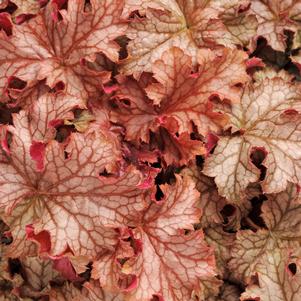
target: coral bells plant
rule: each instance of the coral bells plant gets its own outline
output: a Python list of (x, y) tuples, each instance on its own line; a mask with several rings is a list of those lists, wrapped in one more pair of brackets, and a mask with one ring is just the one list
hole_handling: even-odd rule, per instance
[(0, 6), (0, 301), (11, 301), (226, 301), (301, 301), (301, 74), (301, 1), (255, 0), (1, 0)]

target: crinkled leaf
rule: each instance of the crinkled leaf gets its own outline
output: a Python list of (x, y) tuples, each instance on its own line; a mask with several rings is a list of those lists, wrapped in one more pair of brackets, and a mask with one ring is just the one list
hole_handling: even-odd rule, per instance
[(214, 177), (220, 194), (233, 202), (239, 202), (249, 184), (259, 180), (260, 171), (251, 161), (250, 155), (257, 149), (267, 153), (263, 163), (267, 168), (266, 176), (262, 183), (263, 191), (268, 193), (284, 191), (288, 182), (300, 183), (301, 167), (301, 137), (300, 132), (301, 128), (300, 107), (300, 88), (296, 85), (277, 77), (271, 79), (267, 78), (257, 84), (246, 87), (241, 99), (241, 104), (234, 104), (230, 116), (233, 128), (240, 130), (239, 135), (234, 135), (230, 137), (222, 137), (219, 141), (213, 155), (208, 158), (203, 171), (206, 175)]
[[(106, 245), (109, 246), (115, 243), (114, 231), (104, 228), (104, 225), (115, 227), (126, 223), (134, 209), (140, 209), (143, 201), (143, 190), (137, 187), (142, 181), (142, 175), (133, 168), (129, 168), (117, 178), (111, 178), (99, 177), (99, 173), (105, 171), (112, 172), (116, 170), (116, 163), (120, 156), (117, 145), (95, 127), (83, 134), (73, 134), (70, 138), (67, 146), (61, 145), (55, 141), (51, 141), (45, 146), (44, 153), (40, 155), (44, 165), (40, 172), (36, 170), (35, 162), (31, 159), (30, 150), (32, 143), (32, 136), (30, 132), (30, 125), (24, 111), (14, 116), (14, 126), (9, 128), (13, 136), (10, 146), (10, 155), (7, 155), (7, 162), (2, 162), (1, 185), (1, 195), (2, 205), (12, 211), (15, 205), (34, 200), (38, 200), (41, 215), (37, 221), (32, 220), (36, 231), (47, 230), (51, 234), (52, 252), (56, 254), (63, 252), (67, 245), (77, 254), (83, 255), (96, 253)], [(25, 217), (34, 217), (33, 213), (29, 212)], [(22, 221), (16, 221), (15, 224), (23, 226)], [(36, 210), (31, 204), (29, 208)]]
[(297, 266), (296, 274), (292, 274), (288, 267), (289, 264), (295, 261), (287, 254), (287, 250), (280, 249), (276, 248), (264, 254), (262, 263), (257, 265), (258, 285), (249, 285), (246, 290), (241, 296), (241, 300), (257, 299), (258, 297), (260, 301), (284, 301), (288, 300), (292, 301), (296, 301), (300, 300), (301, 294), (301, 278), (300, 265)]
[(274, 49), (278, 51), (284, 51), (286, 47), (286, 41), (285, 30), (296, 32), (298, 28), (298, 23), (301, 19), (300, 18), (300, 14), (301, 10), (300, 6), (300, 2), (297, 0), (282, 1), (278, 0), (251, 0), (251, 9), (254, 13), (258, 21), (258, 26), (257, 35), (266, 38), (270, 46)]
[(44, 259), (37, 257), (28, 257), (22, 260), (22, 269), (24, 274), (25, 282), (20, 289), (21, 293), (20, 294), (25, 297), (38, 297), (47, 295), (50, 288), (50, 281), (54, 279), (57, 275), (57, 271), (53, 270), (52, 261), (48, 259)]
[(293, 248), (291, 249), (300, 248), (301, 218), (301, 205), (296, 186), (291, 183), (284, 192), (277, 194), (268, 196), (268, 200), (262, 205), (262, 216), (268, 229), (259, 229), (256, 233), (249, 230), (245, 230), (238, 232), (237, 238), (232, 250), (232, 258), (230, 262), (230, 267), (236, 278), (247, 281), (253, 275), (266, 265), (268, 270), (267, 255), (273, 253), (275, 248), (286, 249)]
[(50, 293), (50, 301), (71, 301), (69, 300), (78, 301), (83, 301), (81, 300), (90, 301), (123, 301), (122, 296), (117, 294), (107, 292), (102, 289), (96, 281), (91, 280), (89, 283), (85, 283), (82, 289), (77, 288), (76, 286), (71, 283), (66, 282), (63, 286), (54, 288), (53, 287)]
[(165, 197), (161, 202), (157, 204), (153, 201), (140, 217), (140, 220), (135, 221), (137, 227), (135, 231), (136, 238), (140, 240), (142, 244), (142, 251), (135, 261), (129, 269), (130, 273), (137, 275), (139, 280), (137, 286), (129, 295), (129, 300), (134, 301), (138, 300), (143, 301), (149, 300), (154, 295), (160, 296), (166, 300), (189, 300), (192, 292), (197, 286), (198, 278), (203, 277), (210, 277), (214, 275), (214, 257), (212, 251), (204, 242), (202, 233), (198, 231), (185, 235), (181, 229), (193, 229), (192, 224), (198, 222), (199, 216), (197, 207), (198, 195), (193, 183), (189, 177), (185, 176), (183, 179), (177, 176), (177, 183), (172, 187), (162, 186)]
[(226, 277), (228, 272), (226, 268), (227, 263), (230, 259), (231, 258), (230, 253), (231, 247), (232, 247), (235, 240), (235, 236), (233, 233), (229, 233), (224, 231), (222, 226), (218, 225), (217, 226), (213, 226), (209, 227), (204, 230), (205, 234), (205, 239), (208, 244), (212, 247), (214, 247), (215, 253), (216, 262), (219, 273), (222, 277)]
[(174, 164), (180, 166), (194, 160), (196, 155), (203, 155), (205, 152), (204, 147), (202, 142), (198, 140), (192, 140), (188, 132), (184, 132), (179, 135), (171, 134), (169, 132), (166, 128), (160, 127), (156, 134), (154, 136), (151, 142), (151, 145), (156, 147), (159, 151), (164, 162), (168, 165)]
[(232, 43), (245, 46), (249, 46), (252, 39), (256, 34), (258, 23), (256, 16), (249, 11), (249, 1), (229, 0), (223, 0), (221, 1), (217, 1), (218, 5), (222, 11), (220, 14), (220, 17), (231, 36)]
[(12, 2), (17, 6), (17, 10), (14, 13), (15, 17), (16, 16), (24, 14), (34, 14), (38, 13), (40, 9), (40, 5), (39, 0), (13, 0), (10, 2)]
[[(121, 70), (127, 74), (134, 74), (135, 77), (140, 75), (144, 71), (150, 72), (153, 63), (162, 56), (165, 51), (175, 46), (181, 48), (185, 53), (193, 58), (193, 64), (195, 62), (197, 51), (199, 47), (207, 47), (211, 48), (220, 45), (226, 45), (231, 47), (231, 35), (218, 17), (220, 11), (216, 8), (215, 1), (203, 1), (195, 0), (191, 1), (175, 0), (170, 1), (164, 0), (158, 1), (142, 1), (146, 9), (146, 18), (141, 19), (135, 18), (127, 31), (127, 35), (131, 40), (128, 47), (129, 56)], [(135, 4), (133, 9), (138, 8)]]
[(98, 94), (103, 82), (108, 81), (110, 73), (105, 71), (100, 71), (95, 68), (88, 68), (89, 62), (95, 60), (97, 52), (102, 52), (112, 60), (117, 61), (119, 47), (113, 40), (124, 33), (126, 25), (120, 18), (124, 1), (114, 1), (110, 0), (102, 1), (91, 1), (91, 12), (84, 12), (84, 1), (69, 0), (67, 11), (59, 11), (64, 19), (58, 22), (53, 20), (50, 3), (40, 14), (23, 24), (14, 26), (12, 36), (7, 37), (4, 32), (1, 32), (0, 44), (1, 48), (0, 55), (1, 76), (0, 83), (2, 95), (8, 80), (12, 76), (17, 77), (31, 85), (38, 80), (46, 78), (46, 83), (53, 88), (58, 82), (63, 82), (67, 93), (81, 98), (85, 100)]
[(156, 61), (153, 65), (154, 77), (160, 82), (151, 84), (146, 88), (147, 94), (153, 101), (152, 103), (145, 95), (146, 78), (144, 77), (138, 82), (131, 80), (127, 80), (121, 85), (120, 92), (116, 95), (120, 100), (129, 99), (129, 104), (121, 101), (119, 111), (112, 114), (113, 121), (117, 121), (121, 123), (127, 128), (127, 139), (136, 139), (140, 138), (144, 141), (148, 140), (149, 130), (155, 131), (161, 125), (165, 126), (172, 132), (177, 132), (182, 133), (188, 130), (192, 130), (192, 123), (196, 125), (201, 134), (206, 135), (209, 129), (217, 131), (225, 124), (226, 120), (225, 116), (215, 111), (213, 105), (209, 100), (210, 96), (219, 96), (220, 100), (228, 99), (234, 102), (238, 100), (238, 93), (240, 90), (236, 85), (247, 81), (248, 77), (245, 71), (244, 62), (246, 58), (244, 54), (240, 51), (235, 51), (223, 50), (220, 55), (216, 55), (209, 51), (202, 51), (198, 52), (198, 61), (200, 65), (196, 74), (191, 75), (192, 69), (191, 58), (178, 48), (173, 48), (163, 53), (162, 59)]
[(223, 222), (223, 220), (220, 212), (226, 203), (225, 199), (218, 194), (217, 187), (212, 179), (202, 174), (200, 170), (195, 166), (193, 166), (183, 172), (189, 174), (196, 183), (196, 187), (200, 193), (200, 198), (199, 205), (202, 210), (202, 214), (200, 222), (200, 225), (204, 228), (210, 225), (214, 224), (218, 224)]

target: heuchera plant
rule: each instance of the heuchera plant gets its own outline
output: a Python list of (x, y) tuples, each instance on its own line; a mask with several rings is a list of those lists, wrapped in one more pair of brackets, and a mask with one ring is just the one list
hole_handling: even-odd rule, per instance
[(11, 0), (1, 0), (0, 6), (0, 300), (7, 301), (74, 301), (301, 301), (301, 199), (299, 195), (301, 178), (301, 0)]

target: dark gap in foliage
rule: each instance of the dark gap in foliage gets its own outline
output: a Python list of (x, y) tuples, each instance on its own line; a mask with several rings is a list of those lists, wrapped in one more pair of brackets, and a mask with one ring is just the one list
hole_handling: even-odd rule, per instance
[(202, 170), (205, 161), (203, 156), (199, 155), (197, 155), (195, 161), (197, 166), (201, 168)]
[(131, 12), (129, 16), (129, 19), (132, 19), (137, 18), (142, 19), (146, 18), (146, 16), (142, 14), (137, 10), (135, 10)]
[(72, 125), (61, 125), (56, 128), (56, 133), (55, 140), (61, 143), (65, 141), (70, 135), (71, 133), (75, 131), (75, 127)]
[(20, 111), (20, 107), (9, 107), (5, 104), (0, 104), (0, 124), (13, 124), (12, 115), (14, 113), (18, 113)]
[(8, 89), (19, 90), (24, 90), (26, 88), (27, 84), (27, 82), (22, 80), (18, 78), (13, 76), (14, 77), (11, 77), (8, 81)]
[(7, 7), (3, 8), (5, 9), (0, 9), (0, 13), (5, 12), (6, 12), (12, 15), (17, 9), (18, 8), (17, 5), (12, 2), (9, 1)]
[(159, 185), (156, 185), (156, 189), (155, 198), (157, 202), (158, 200), (158, 202), (162, 200), (164, 198), (164, 194)]
[(261, 58), (264, 63), (268, 65), (271, 65), (275, 67), (279, 70), (284, 68), (286, 64), (290, 61), (289, 57), (286, 53), (273, 50), (269, 45), (268, 47), (266, 40), (263, 38), (259, 38), (257, 41), (257, 46), (255, 50), (250, 56), (251, 57), (256, 57)]
[(84, 279), (84, 281), (89, 281), (91, 277), (92, 266), (92, 262), (88, 263), (87, 267), (86, 265), (87, 268), (85, 272), (79, 274), (80, 277)]
[(103, 177), (108, 178), (112, 176), (113, 176), (113, 174), (108, 172), (105, 167), (104, 170), (99, 173), (99, 176)]
[(155, 179), (155, 184), (159, 185), (166, 184), (171, 184), (176, 180), (175, 175), (178, 171), (176, 170), (178, 169), (173, 166), (169, 166), (165, 169), (162, 169), (158, 174)]
[(123, 99), (122, 101), (126, 106), (130, 106), (131, 105), (131, 101), (128, 99)]
[(250, 154), (251, 161), (260, 171), (260, 181), (263, 181), (266, 175), (267, 168), (262, 164), (264, 161), (267, 155), (267, 151), (263, 148), (258, 147), (254, 147), (253, 149), (252, 147), (251, 156)]
[(63, 91), (65, 89), (65, 85), (62, 81), (58, 81), (54, 87), (51, 91), (52, 92), (56, 92)]
[(163, 299), (159, 297), (160, 296), (154, 295), (153, 295), (152, 299), (149, 301), (160, 301)]
[(237, 209), (236, 207), (230, 204), (228, 204), (223, 207), (223, 208), (220, 212), (223, 218), (223, 224), (228, 224), (230, 219), (230, 217), (232, 217), (235, 213)]
[[(1, 279), (0, 282), (0, 292), (10, 292), (13, 288), (13, 284), (12, 282), (5, 279)], [(5, 298), (4, 299), (5, 301)]]
[(9, 245), (12, 241), (12, 238), (8, 232), (9, 231), (9, 227), (0, 219), (0, 243), (5, 245)]
[(89, 0), (85, 0), (84, 7), (84, 11), (86, 12), (90, 12), (92, 10), (91, 1)]
[(266, 228), (264, 221), (261, 216), (262, 210), (261, 212), (261, 207), (263, 203), (266, 199), (266, 197), (262, 195), (263, 196), (252, 198), (250, 201), (252, 205), (252, 209), (250, 211), (248, 215), (248, 217), (253, 223), (261, 228)]
[(291, 275), (295, 275), (297, 272), (297, 265), (294, 263), (290, 263), (288, 266), (289, 271), (293, 274)]
[(21, 274), (22, 266), (20, 260), (16, 258), (15, 259), (13, 258), (9, 258), (8, 260), (9, 272), (11, 276), (14, 276), (16, 274)]
[(122, 60), (128, 57), (128, 52), (127, 47), (130, 40), (130, 39), (125, 36), (122, 36), (115, 39), (116, 43), (120, 46), (119, 56), (119, 60)]

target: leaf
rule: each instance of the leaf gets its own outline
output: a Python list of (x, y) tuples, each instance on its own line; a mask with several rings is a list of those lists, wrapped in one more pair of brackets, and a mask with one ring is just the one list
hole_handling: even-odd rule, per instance
[(22, 266), (24, 274), (26, 281), (20, 288), (20, 294), (24, 297), (38, 297), (47, 295), (50, 288), (50, 281), (57, 277), (57, 272), (53, 270), (51, 260), (39, 258), (40, 257), (28, 257), (22, 260)]
[(112, 294), (104, 291), (99, 285), (96, 281), (90, 281), (89, 283), (85, 283), (83, 289), (81, 290), (75, 286), (71, 282), (70, 284), (66, 282), (62, 287), (57, 287), (52, 289), (50, 295), (50, 301), (68, 301), (70, 300), (79, 301), (83, 300), (88, 301), (123, 301), (122, 296), (116, 294)]
[(2, 9), (6, 8), (6, 7), (8, 4), (8, 0), (2, 0), (0, 3), (0, 9)]
[(11, 234), (12, 232), (13, 241), (7, 248), (6, 252), (7, 256), (15, 258), (21, 256), (33, 256), (37, 254), (37, 246), (33, 242), (26, 239), (26, 226), (33, 223), (39, 219), (42, 215), (43, 209), (43, 205), (39, 198), (29, 198), (20, 203), (16, 206), (11, 214), (7, 214), (2, 216), (2, 217), (6, 223), (10, 228)]
[(286, 251), (277, 248), (266, 253), (263, 258), (264, 264), (258, 265), (257, 269), (259, 285), (250, 285), (242, 295), (240, 300), (246, 300), (258, 298), (262, 301), (286, 301), (284, 300), (296, 301), (300, 299), (301, 293), (301, 281), (300, 266), (298, 266), (296, 274), (294, 275), (288, 270), (288, 265), (292, 259), (288, 256)]
[[(156, 131), (159, 126), (165, 126), (173, 133), (178, 132), (180, 134), (188, 130), (192, 132), (192, 124), (196, 125), (201, 134), (206, 135), (209, 130), (218, 131), (222, 125), (226, 122), (225, 116), (214, 111), (214, 106), (209, 100), (210, 96), (218, 96), (221, 100), (228, 99), (234, 102), (238, 100), (237, 94), (241, 90), (234, 85), (246, 82), (248, 77), (245, 71), (244, 62), (246, 58), (243, 52), (223, 50), (220, 55), (215, 55), (209, 51), (200, 51), (198, 59), (200, 65), (197, 74), (191, 75), (192, 69), (191, 58), (178, 48), (171, 48), (170, 50), (163, 53), (162, 59), (156, 61), (153, 65), (154, 77), (160, 82), (151, 84), (144, 88), (150, 80), (143, 76), (139, 82), (132, 80), (125, 80), (121, 85), (120, 90), (116, 97), (121, 100), (119, 111), (112, 113), (112, 121), (117, 121), (125, 126), (127, 130), (127, 138), (131, 140), (140, 139), (147, 142), (149, 138), (149, 130)], [(146, 90), (148, 96), (153, 100), (153, 104), (146, 96), (143, 90)], [(129, 104), (121, 101), (128, 98)]]
[[(296, 186), (291, 183), (284, 192), (268, 196), (268, 200), (262, 205), (262, 217), (268, 229), (260, 229), (255, 233), (250, 230), (245, 230), (238, 232), (237, 238), (231, 252), (232, 258), (229, 264), (231, 270), (236, 278), (248, 282), (251, 276), (261, 271), (263, 266), (267, 265), (266, 269), (269, 269), (268, 259), (275, 249), (283, 250), (295, 249), (300, 247), (300, 241), (301, 225), (300, 221), (301, 207), (300, 199), (298, 195)], [(274, 259), (272, 255), (271, 264), (273, 265)]]
[(202, 210), (202, 214), (200, 222), (201, 227), (205, 228), (211, 225), (218, 224), (224, 222), (222, 216), (220, 212), (225, 205), (226, 205), (226, 201), (223, 197), (219, 196), (215, 183), (212, 179), (204, 175), (200, 171), (197, 166), (192, 166), (188, 169), (184, 170), (184, 173), (189, 175), (193, 179), (196, 184), (196, 189), (200, 192), (200, 196), (199, 205)]
[(55, 129), (53, 125), (61, 123), (66, 119), (74, 119), (74, 114), (70, 110), (77, 108), (84, 108), (81, 100), (77, 98), (60, 93), (56, 94), (50, 93), (42, 93), (42, 95), (37, 95), (38, 98), (31, 105), (31, 121), (30, 125), (31, 127), (30, 131), (32, 136), (35, 141), (42, 141), (46, 142), (54, 138), (56, 133)]
[(79, 132), (84, 132), (88, 129), (89, 125), (90, 122), (95, 120), (95, 117), (88, 112), (90, 111), (85, 110), (81, 112), (80, 112), (78, 116), (72, 121), (68, 120), (65, 118), (64, 124), (69, 125), (74, 125), (75, 129)]
[(182, 180), (178, 175), (176, 185), (169, 187), (166, 185), (161, 187), (164, 194), (164, 199), (157, 203), (154, 199), (145, 211), (134, 221), (136, 228), (134, 231), (135, 237), (141, 241), (142, 245), (142, 251), (135, 261), (129, 262), (127, 266), (128, 273), (138, 275), (138, 280), (137, 287), (127, 294), (127, 298), (131, 301), (137, 300), (144, 301), (149, 300), (154, 294), (166, 300), (189, 300), (193, 291), (197, 286), (199, 277), (210, 277), (214, 276), (214, 257), (212, 251), (204, 242), (202, 233), (198, 231), (185, 235), (183, 229), (193, 230), (193, 224), (198, 222), (200, 215), (197, 208), (198, 194), (191, 179), (185, 175)]
[(14, 12), (14, 16), (16, 16), (24, 14), (36, 14), (39, 12), (40, 8), (40, 4), (38, 0), (13, 0), (12, 2), (17, 6), (17, 10)]
[[(158, 1), (142, 1), (144, 4), (143, 8), (148, 8), (145, 13), (146, 17), (142, 19), (135, 18), (127, 31), (127, 35), (131, 40), (128, 46), (129, 57), (125, 61), (122, 67), (122, 72), (128, 75), (133, 74), (135, 78), (139, 77), (143, 71), (147, 72), (151, 72), (151, 67), (154, 62), (161, 57), (164, 52), (175, 46), (183, 50), (185, 54), (191, 56), (194, 64), (197, 54), (198, 48), (204, 47), (213, 48), (222, 45), (231, 47), (231, 36), (218, 16), (219, 12), (215, 6), (214, 1), (205, 1), (193, 0), (188, 3), (182, 0), (174, 0), (170, 1), (164, 0)], [(133, 9), (138, 8), (135, 4)]]
[(198, 140), (192, 140), (189, 133), (185, 132), (178, 135), (174, 134), (170, 134), (164, 127), (160, 127), (158, 131), (154, 136), (152, 143), (152, 145), (159, 149), (162, 158), (167, 165), (175, 165), (179, 166), (187, 164), (189, 162), (194, 160), (196, 155), (201, 155), (205, 153), (204, 147), (202, 142)]
[(251, 9), (256, 16), (259, 23), (257, 33), (258, 36), (263, 36), (274, 50), (281, 51), (285, 51), (286, 45), (286, 41), (285, 30), (289, 30), (296, 33), (298, 26), (298, 21), (300, 21), (300, 13), (299, 2), (294, 0), (292, 1), (254, 0), (256, 1), (251, 1)]
[[(68, 245), (75, 254), (82, 255), (95, 254), (101, 250), (105, 245), (110, 248), (115, 244), (115, 235), (113, 230), (104, 228), (104, 226), (116, 227), (125, 224), (136, 209), (143, 208), (143, 190), (138, 187), (143, 181), (142, 175), (131, 166), (116, 178), (99, 177), (99, 173), (104, 171), (114, 172), (120, 155), (114, 141), (112, 142), (104, 133), (92, 128), (84, 134), (73, 133), (66, 148), (55, 141), (51, 141), (45, 146), (44, 170), (37, 171), (30, 156), (29, 149), (32, 143), (32, 139), (27, 118), (22, 110), (18, 115), (14, 115), (14, 126), (9, 129), (13, 136), (10, 146), (10, 153), (7, 157), (7, 162), (2, 162), (1, 185), (1, 196), (2, 204), (11, 212), (17, 204), (27, 203), (28, 209), (37, 210), (36, 204), (39, 204), (38, 217), (31, 211), (24, 216), (26, 223), (32, 216), (36, 233), (43, 230), (49, 231), (51, 238), (52, 254), (60, 254)], [(15, 220), (17, 230), (25, 226), (21, 221)], [(19, 218), (24, 218), (22, 212)], [(17, 232), (23, 233), (24, 229)]]
[(221, 11), (220, 17), (231, 36), (232, 43), (245, 46), (250, 46), (252, 39), (256, 34), (258, 25), (256, 15), (252, 14), (249, 8), (249, 1), (225, 0), (221, 0), (223, 1), (218, 1)]
[(260, 171), (251, 161), (250, 155), (256, 150), (260, 150), (266, 154), (263, 164), (267, 167), (266, 177), (262, 182), (263, 191), (267, 193), (284, 191), (289, 181), (297, 184), (300, 180), (300, 158), (301, 151), (300, 128), (300, 92), (298, 86), (286, 81), (281, 78), (276, 77), (272, 79), (267, 78), (254, 85), (250, 84), (244, 91), (241, 100), (241, 104), (233, 105), (230, 115), (232, 127), (239, 130), (238, 135), (228, 136), (220, 138), (213, 154), (206, 160), (203, 172), (207, 175), (214, 177), (220, 194), (232, 202), (239, 202), (243, 196), (248, 184), (258, 181), (260, 176)]
[(220, 276), (224, 278), (227, 278), (228, 271), (226, 266), (231, 257), (230, 254), (231, 247), (232, 247), (235, 240), (235, 236), (233, 233), (229, 233), (224, 231), (222, 226), (218, 225), (214, 226), (207, 227), (204, 231), (205, 233), (205, 239), (208, 244), (209, 245), (214, 248), (217, 268)]
[(2, 74), (0, 82), (1, 94), (5, 91), (8, 79), (13, 76), (26, 82), (31, 85), (39, 80), (46, 78), (46, 84), (53, 88), (58, 82), (63, 82), (67, 93), (81, 98), (85, 101), (89, 97), (95, 97), (104, 82), (108, 81), (110, 76), (109, 72), (88, 67), (90, 61), (95, 61), (97, 52), (102, 52), (112, 60), (117, 62), (119, 48), (113, 40), (124, 33), (126, 25), (120, 18), (123, 4), (123, 0), (117, 1), (110, 0), (100, 1), (91, 1), (91, 12), (84, 12), (84, 1), (70, 0), (67, 11), (59, 11), (64, 19), (58, 22), (54, 21), (51, 15), (51, 3), (35, 17), (21, 25), (14, 25), (13, 30), (13, 35), (8, 37), (2, 31), (0, 38), (1, 52), (0, 69)]

